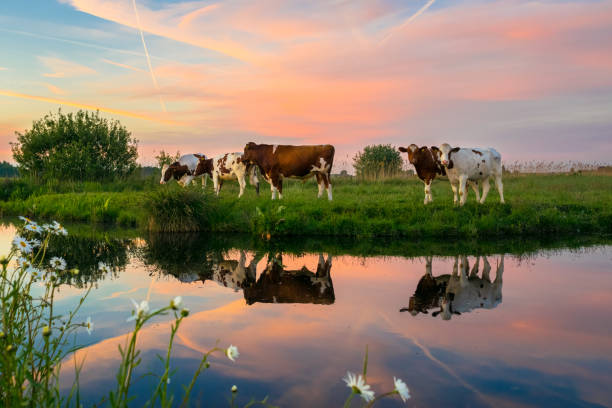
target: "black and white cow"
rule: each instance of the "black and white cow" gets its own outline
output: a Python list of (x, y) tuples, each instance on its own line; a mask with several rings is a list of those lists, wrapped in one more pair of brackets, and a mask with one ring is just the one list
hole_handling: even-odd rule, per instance
[(482, 197), (479, 197), (478, 187), (473, 190), (476, 192), (477, 199), (480, 203), (484, 203), (490, 188), (490, 178), (494, 178), (500, 197), (501, 203), (504, 203), (502, 178), (502, 168), (501, 155), (493, 148), (484, 149), (476, 148), (469, 148), (451, 147), (448, 143), (443, 143), (436, 152), (442, 165), (444, 166), (453, 191), (454, 199), (454, 203), (457, 203), (457, 191), (459, 194), (459, 204), (464, 205), (467, 198), (467, 194), (466, 185), (471, 182), (476, 184), (482, 182), (483, 190)]
[(220, 190), (224, 180), (237, 179), (240, 189), (238, 197), (243, 195), (246, 184), (246, 175), (249, 174), (250, 185), (254, 185), (259, 196), (259, 181), (257, 175), (257, 166), (251, 164), (247, 161), (243, 161), (243, 153), (237, 152), (223, 154), (210, 159), (202, 158), (199, 162), (196, 169), (196, 174), (201, 175), (207, 174), (212, 178), (216, 195), (219, 195)]
[(197, 174), (197, 168), (201, 159), (206, 159), (205, 155), (197, 153), (199, 154), (188, 154), (181, 156), (178, 160), (170, 165), (166, 164), (162, 166), (160, 184), (165, 184), (172, 179), (175, 179), (180, 185), (184, 187), (190, 184), (195, 177), (202, 177), (202, 186), (205, 187), (206, 183), (204, 175), (203, 173)]
[(456, 255), (452, 274), (446, 274), (438, 276), (433, 276), (431, 268), (431, 258), (427, 258), (425, 275), (420, 279), (414, 294), (410, 298), (408, 307), (400, 309), (401, 313), (408, 310), (414, 317), (420, 313), (427, 314), (429, 310), (439, 309), (432, 312), (433, 318), (441, 314), (442, 320), (450, 320), (453, 315), (460, 315), (476, 309), (492, 309), (502, 302), (502, 293), (504, 262), (503, 254), (497, 266), (495, 279), (492, 283), (490, 277), (491, 266), (484, 256), (482, 276), (478, 277), (480, 257), (477, 257), (470, 273), (467, 256), (461, 256), (461, 263)]

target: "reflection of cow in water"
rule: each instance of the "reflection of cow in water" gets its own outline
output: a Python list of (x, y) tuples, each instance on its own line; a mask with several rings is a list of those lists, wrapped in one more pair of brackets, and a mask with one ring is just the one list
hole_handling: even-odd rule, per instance
[(244, 288), (244, 296), (248, 305), (258, 302), (265, 303), (298, 303), (331, 304), (335, 302), (335, 297), (330, 274), (331, 264), (331, 255), (325, 260), (321, 253), (319, 257), (316, 273), (311, 272), (305, 266), (298, 270), (285, 270), (282, 261), (282, 254), (270, 255), (265, 269), (256, 283)]
[(257, 265), (262, 258), (261, 254), (254, 256), (250, 263), (246, 265), (246, 253), (241, 249), (239, 260), (225, 259), (208, 259), (208, 267), (196, 274), (192, 272), (179, 274), (177, 278), (182, 281), (187, 282), (212, 280), (222, 286), (237, 290), (242, 289), (247, 304), (259, 303), (298, 303), (331, 304), (335, 302), (335, 297), (330, 272), (332, 260), (330, 255), (326, 260), (320, 253), (316, 273), (312, 272), (305, 266), (298, 270), (285, 270), (282, 261), (282, 254), (269, 254), (265, 270), (260, 275), (257, 280)]
[(504, 259), (503, 254), (497, 267), (495, 280), (491, 283), (490, 274), (491, 266), (485, 256), (483, 260), (483, 269), (482, 276), (478, 278), (479, 258), (477, 257), (472, 269), (468, 274), (469, 264), (466, 256), (461, 256), (461, 264), (456, 256), (452, 275), (433, 276), (431, 266), (432, 261), (431, 257), (426, 258), (426, 272), (417, 285), (415, 293), (410, 299), (408, 308), (403, 308), (399, 311), (409, 311), (414, 317), (419, 313), (427, 314), (429, 309), (440, 308), (432, 313), (434, 317), (440, 314), (443, 320), (450, 320), (453, 314), (459, 315), (479, 308), (490, 309), (494, 308), (502, 301), (502, 279), (504, 267)]

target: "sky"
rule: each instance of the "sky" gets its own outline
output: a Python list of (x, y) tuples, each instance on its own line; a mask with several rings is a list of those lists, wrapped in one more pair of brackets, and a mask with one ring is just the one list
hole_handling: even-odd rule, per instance
[(336, 148), (335, 171), (350, 169), (353, 155), (367, 145), (384, 143), (396, 146), (442, 144), (469, 147), (496, 147), (506, 163), (517, 161), (568, 161), (610, 163), (612, 154), (612, 1), (432, 0), (189, 1), (167, 0), (32, 0), (0, 2), (0, 160), (13, 161), (9, 143), (16, 140), (15, 132), (30, 129), (33, 121), (61, 107), (64, 112), (98, 108), (104, 117), (120, 120), (139, 141), (140, 163), (152, 165), (159, 150), (203, 153), (210, 156), (240, 150), (248, 142), (279, 144), (333, 144)]

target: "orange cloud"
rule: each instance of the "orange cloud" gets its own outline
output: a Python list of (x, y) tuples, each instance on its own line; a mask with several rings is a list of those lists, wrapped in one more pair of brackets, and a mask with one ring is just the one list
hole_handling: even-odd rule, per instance
[(113, 61), (103, 58), (102, 57), (101, 61), (106, 63), (109, 64), (127, 69), (138, 72), (147, 72), (146, 70), (129, 65)]
[(25, 99), (35, 100), (45, 102), (92, 110), (96, 110), (113, 114), (160, 123), (174, 125), (178, 125), (179, 123), (174, 121), (161, 119), (156, 117), (136, 113), (127, 111), (86, 104), (70, 101), (33, 95), (29, 95), (6, 90), (0, 90), (0, 95)]

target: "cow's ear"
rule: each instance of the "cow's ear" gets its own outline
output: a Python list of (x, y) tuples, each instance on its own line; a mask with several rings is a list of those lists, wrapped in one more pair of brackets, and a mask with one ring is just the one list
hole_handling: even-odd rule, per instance
[(408, 152), (408, 149), (404, 147), (398, 147), (398, 149), (400, 152), (404, 152), (404, 153)]
[(452, 149), (451, 148), (450, 153), (457, 152), (460, 150), (460, 147), (456, 147)]
[(435, 152), (439, 152), (440, 151), (438, 147), (436, 146), (431, 146), (430, 149)]
[(427, 147), (425, 146), (423, 146), (419, 149), (422, 151), (426, 151), (427, 149)]

